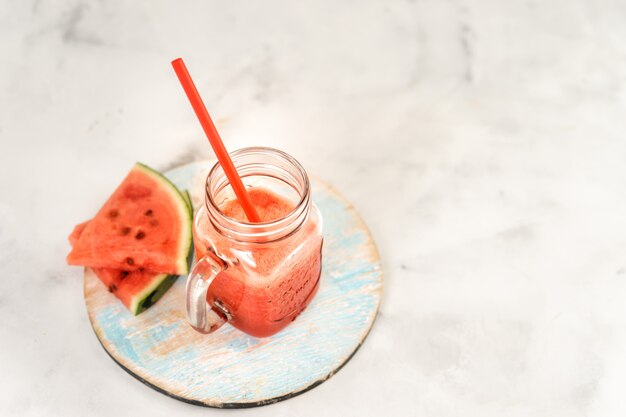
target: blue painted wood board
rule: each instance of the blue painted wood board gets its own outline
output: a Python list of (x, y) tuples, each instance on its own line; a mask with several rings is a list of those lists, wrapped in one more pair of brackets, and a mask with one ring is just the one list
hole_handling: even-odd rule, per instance
[[(184, 301), (185, 277), (180, 277), (164, 297), (144, 313), (134, 316), (116, 299), (89, 269), (85, 269), (84, 292), (88, 314), (96, 335), (107, 352), (120, 366), (147, 385), (177, 399), (204, 406), (227, 408), (251, 407), (268, 404), (298, 395), (328, 379), (348, 361), (364, 341), (373, 324), (379, 307), (383, 282), (381, 265), (374, 242), (364, 223), (352, 206), (327, 184), (312, 178), (313, 199), (322, 213), (324, 224), (323, 266), (320, 287), (316, 296), (306, 310), (289, 326), (274, 336), (260, 339), (249, 336), (227, 324), (213, 334), (203, 335), (194, 331), (186, 321)], [(181, 189), (189, 189), (196, 208), (203, 203), (205, 177), (212, 163), (204, 162), (186, 165), (167, 172), (167, 176)]]

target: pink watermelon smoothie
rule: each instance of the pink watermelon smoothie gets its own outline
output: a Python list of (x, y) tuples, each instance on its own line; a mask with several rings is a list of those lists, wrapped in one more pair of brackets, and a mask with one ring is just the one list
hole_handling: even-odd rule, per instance
[[(249, 188), (248, 194), (262, 222), (270, 222), (284, 217), (294, 209), (295, 205), (289, 200), (265, 188)], [(227, 216), (241, 222), (246, 222), (248, 221), (238, 200), (227, 200), (219, 209)]]
[[(238, 259), (230, 264), (227, 269), (216, 277), (210, 288), (207, 298), (209, 302), (218, 299), (231, 312), (232, 318), (230, 323), (246, 333), (259, 337), (269, 336), (279, 331), (296, 318), (306, 307), (317, 291), (321, 270), (321, 251), (322, 245), (321, 220), (316, 208), (311, 213), (308, 220), (292, 235), (287, 238), (264, 244), (235, 242), (224, 237), (205, 224), (195, 221), (195, 235), (196, 255), (201, 256), (210, 248), (225, 259)], [(247, 190), (263, 223), (280, 219), (291, 213), (296, 206), (291, 201), (265, 188), (260, 187)], [(241, 222), (248, 222), (238, 200), (227, 200), (219, 208), (227, 216)], [(203, 231), (198, 233), (201, 227)]]

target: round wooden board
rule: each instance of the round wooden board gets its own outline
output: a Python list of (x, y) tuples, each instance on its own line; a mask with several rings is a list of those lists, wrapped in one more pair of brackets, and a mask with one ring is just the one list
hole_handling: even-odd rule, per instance
[[(259, 339), (246, 335), (227, 324), (213, 334), (202, 335), (194, 331), (186, 322), (184, 301), (185, 277), (180, 277), (160, 301), (136, 318), (110, 293), (89, 268), (85, 270), (84, 293), (88, 314), (96, 335), (111, 358), (129, 373), (147, 385), (171, 397), (198, 405), (223, 408), (240, 408), (266, 405), (295, 396), (318, 385), (333, 375), (351, 358), (369, 333), (377, 314), (383, 285), (382, 270), (375, 245), (363, 221), (349, 203), (325, 183), (312, 178), (313, 198), (322, 213), (324, 224), (323, 268), (319, 291), (307, 309), (285, 329), (272, 337)], [(205, 176), (213, 163), (203, 162), (186, 165), (167, 172), (167, 176), (181, 189), (189, 189), (196, 208), (202, 203)]]

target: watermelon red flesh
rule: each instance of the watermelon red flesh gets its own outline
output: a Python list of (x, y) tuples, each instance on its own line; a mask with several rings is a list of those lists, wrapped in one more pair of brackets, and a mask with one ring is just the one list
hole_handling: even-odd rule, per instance
[(72, 232), (69, 237), (69, 241), (71, 246), (73, 247), (78, 241), (83, 231), (89, 222), (90, 221), (86, 221), (75, 226), (74, 230)]
[(191, 227), (192, 215), (182, 195), (174, 185), (159, 173), (139, 163), (135, 166), (94, 218), (85, 225), (76, 226), (81, 232), (78, 239), (74, 232), (69, 239), (75, 241), (73, 248), (67, 258), (68, 264), (88, 266), (95, 268), (109, 268), (132, 271), (140, 269), (170, 274), (186, 274), (188, 270), (187, 257), (191, 244)]
[[(89, 220), (75, 226), (74, 230), (72, 232), (69, 237), (69, 241), (72, 247), (74, 246), (79, 239), (83, 231), (87, 225), (91, 221)], [(187, 205), (189, 212), (193, 215), (193, 207), (190, 195), (188, 191), (184, 189), (183, 196)]]

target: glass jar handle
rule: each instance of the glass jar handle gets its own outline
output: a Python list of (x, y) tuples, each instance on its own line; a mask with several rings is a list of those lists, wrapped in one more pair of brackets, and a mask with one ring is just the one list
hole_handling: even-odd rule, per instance
[(230, 314), (227, 309), (216, 300), (211, 306), (207, 302), (207, 295), (210, 285), (218, 274), (227, 268), (225, 264), (218, 258), (213, 253), (209, 252), (199, 260), (194, 265), (188, 277), (186, 287), (186, 306), (188, 319), (192, 327), (199, 332), (207, 334), (213, 332), (219, 328), (230, 319)]

